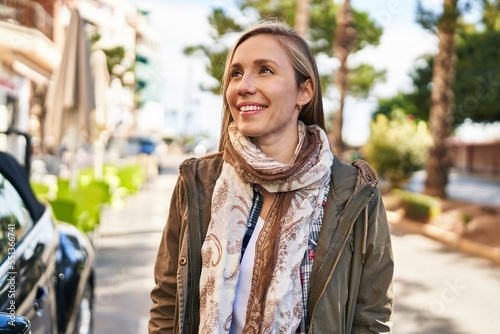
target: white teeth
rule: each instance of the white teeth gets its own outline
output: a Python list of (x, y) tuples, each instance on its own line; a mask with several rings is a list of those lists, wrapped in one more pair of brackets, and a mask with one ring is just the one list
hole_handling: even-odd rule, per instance
[(245, 112), (252, 111), (256, 111), (264, 109), (266, 107), (260, 106), (244, 106), (240, 108), (240, 111)]

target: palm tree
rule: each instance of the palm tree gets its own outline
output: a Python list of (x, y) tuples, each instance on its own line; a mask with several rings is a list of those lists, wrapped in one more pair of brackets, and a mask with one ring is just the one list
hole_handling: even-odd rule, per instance
[(297, 6), (294, 27), (294, 29), (302, 38), (307, 39), (309, 27), (310, 18), (310, 14), (309, 12), (311, 0), (297, 0)]
[(454, 79), (455, 49), (455, 33), (458, 22), (459, 12), (457, 6), (458, 0), (444, 0), (444, 10), (437, 27), (438, 31), (437, 35), (439, 42), (438, 52), (434, 59), (434, 64), (432, 80), (433, 86), (431, 93), (430, 118), (430, 130), (433, 141), (429, 153), (425, 168), (427, 175), (425, 182), (424, 193), (433, 196), (437, 196), (443, 198), (446, 196), (446, 186), (448, 182), (448, 175), (450, 164), (446, 142), (451, 132), (452, 124), (452, 110), (454, 95), (453, 97), (452, 84)]
[(339, 68), (334, 79), (339, 95), (339, 109), (335, 115), (330, 136), (333, 142), (333, 148), (335, 153), (341, 155), (344, 149), (342, 137), (343, 116), (344, 108), (344, 103), (348, 90), (348, 73), (347, 60), (350, 53), (351, 53), (356, 35), (356, 31), (354, 27), (354, 22), (350, 2), (350, 0), (345, 0), (343, 5), (337, 11), (337, 24), (335, 32), (333, 51), (339, 60), (340, 64)]

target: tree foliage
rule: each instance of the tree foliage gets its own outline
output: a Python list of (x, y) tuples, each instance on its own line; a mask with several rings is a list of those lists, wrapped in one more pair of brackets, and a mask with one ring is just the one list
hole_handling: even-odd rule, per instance
[(431, 143), (431, 139), (429, 131), (425, 122), (416, 120), (408, 116), (400, 109), (396, 109), (391, 112), (390, 118), (384, 115), (378, 115), (375, 121), (370, 124), (371, 132), (370, 137), (364, 148), (366, 159), (375, 169), (379, 173), (382, 178), (388, 181), (391, 187), (399, 187), (408, 180), (412, 173), (422, 168), (427, 157), (427, 152)]
[(373, 115), (373, 120), (380, 114), (390, 118), (392, 110), (397, 108), (403, 110), (408, 115), (410, 115), (417, 120), (429, 121), (429, 115), (432, 74), (432, 68), (433, 58), (428, 55), (421, 58), (421, 63), (422, 65), (415, 67), (410, 75), (413, 82), (413, 89), (410, 93), (399, 92), (393, 97), (379, 99), (377, 108)]
[(483, 4), (483, 11), (482, 22), (485, 26), (485, 30), (492, 31), (500, 31), (500, 0), (482, 0)]
[[(455, 79), (452, 87), (455, 99), (453, 109), (453, 124), (455, 128), (463, 123), (467, 119), (477, 122), (494, 122), (500, 120), (500, 69), (497, 64), (500, 57), (500, 11), (500, 1), (488, 1), (484, 0), (483, 15), (480, 25), (460, 24), (457, 36), (455, 72)], [(413, 91), (408, 93), (399, 92), (395, 97), (379, 100), (378, 107), (374, 114), (374, 119), (379, 113), (389, 116), (392, 109), (398, 107), (417, 118), (428, 121), (429, 117), (430, 99), (432, 84), (433, 57), (427, 54), (410, 75), (413, 81)], [(431, 30), (431, 26), (437, 21), (436, 15), (430, 12), (425, 12), (419, 21)]]
[(468, 118), (476, 122), (492, 122), (500, 120), (500, 68), (497, 63), (500, 59), (500, 30), (488, 30), (486, 31), (461, 34), (459, 40), (457, 47), (456, 79), (453, 88), (455, 96), (454, 115), (454, 124), (461, 124)]
[(354, 68), (351, 68), (348, 77), (348, 89), (351, 95), (358, 98), (367, 98), (375, 82), (380, 82), (385, 81), (385, 71), (378, 71), (374, 69), (371, 65), (366, 64), (362, 64)]

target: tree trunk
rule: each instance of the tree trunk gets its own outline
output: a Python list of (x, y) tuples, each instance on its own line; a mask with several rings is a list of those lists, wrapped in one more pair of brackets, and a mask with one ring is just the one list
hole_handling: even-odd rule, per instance
[(448, 154), (447, 141), (451, 131), (453, 98), (452, 84), (454, 79), (455, 49), (455, 34), (458, 18), (457, 0), (444, 0), (444, 11), (438, 25), (438, 34), (439, 45), (438, 52), (434, 59), (433, 78), (433, 86), (431, 94), (430, 119), (430, 130), (433, 141), (426, 164), (425, 169), (427, 173), (425, 184), (424, 193), (433, 196), (437, 196), (442, 198), (446, 197), (446, 186), (448, 182), (448, 174), (450, 166), (450, 159)]
[(348, 89), (348, 73), (347, 60), (352, 48), (354, 40), (356, 36), (356, 31), (354, 27), (353, 17), (350, 4), (350, 0), (345, 0), (343, 5), (337, 10), (337, 25), (334, 40), (334, 53), (339, 60), (340, 64), (339, 68), (334, 79), (339, 95), (339, 108), (334, 117), (330, 138), (332, 138), (333, 143), (332, 143), (334, 152), (338, 155), (342, 154), (344, 150), (344, 144), (342, 138), (343, 117), (344, 109), (344, 103)]
[(309, 9), (311, 0), (298, 0), (296, 14), (295, 19), (294, 30), (303, 38), (307, 40), (308, 36), (310, 16)]

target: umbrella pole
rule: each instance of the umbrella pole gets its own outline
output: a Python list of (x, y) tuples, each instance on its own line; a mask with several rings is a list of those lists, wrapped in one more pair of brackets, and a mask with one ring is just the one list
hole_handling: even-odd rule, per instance
[[(74, 190), (75, 189), (77, 188), (78, 184), (78, 173), (79, 175), (78, 166), (78, 156), (77, 158), (79, 139), (78, 126), (75, 125), (74, 130), (74, 141), (72, 151), (71, 163), (70, 182), (70, 188)], [(75, 112), (73, 115), (76, 118)]]
[(94, 177), (95, 179), (100, 181), (103, 179), (104, 151), (104, 141), (103, 134), (101, 133), (96, 141), (95, 140), (94, 147)]

